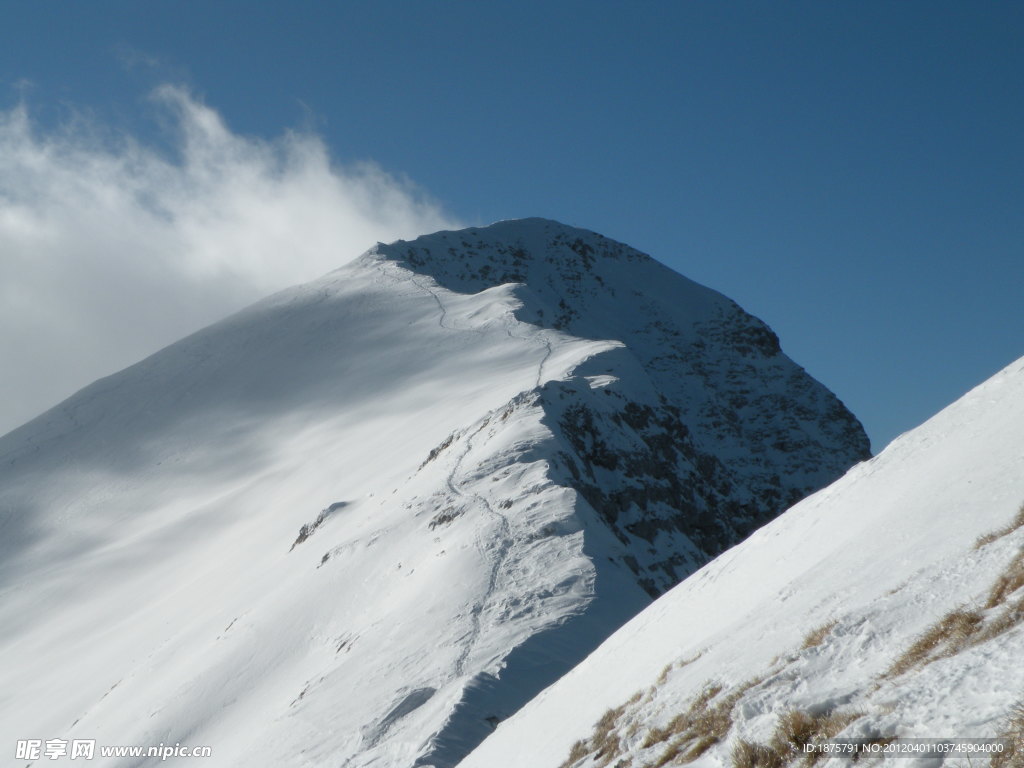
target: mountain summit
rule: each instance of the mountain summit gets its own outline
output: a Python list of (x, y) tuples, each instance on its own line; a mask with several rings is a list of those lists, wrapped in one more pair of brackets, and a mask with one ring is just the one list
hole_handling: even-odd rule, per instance
[(496, 727), (659, 594), (869, 454), (866, 435), (840, 401), (784, 355), (773, 332), (729, 300), (674, 273), (646, 255), (596, 234), (538, 218), (378, 245), (352, 263), (314, 282), (281, 292), (93, 385), (0, 440), (0, 683), (13, 694), (0, 706), (1, 740), (94, 738), (99, 745), (211, 745), (217, 766), (453, 766)]

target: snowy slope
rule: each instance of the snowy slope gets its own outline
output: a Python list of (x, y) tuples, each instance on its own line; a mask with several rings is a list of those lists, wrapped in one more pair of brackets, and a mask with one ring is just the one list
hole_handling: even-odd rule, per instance
[[(778, 759), (780, 734), (799, 744), (794, 723), (815, 723), (822, 731), (857, 738), (981, 738), (1008, 734), (1008, 716), (1024, 698), (1024, 597), (1019, 590), (1024, 583), (1024, 360), (1018, 361), (826, 489), (806, 499), (670, 591), (605, 642), (595, 653), (502, 726), (460, 766), (543, 766), (784, 765), (793, 758)], [(948, 757), (950, 765), (972, 764), (965, 756)], [(1016, 728), (1024, 728), (1020, 709)]]
[[(772, 333), (733, 304), (618, 243), (552, 222), (527, 220), (378, 247), (323, 279), (276, 295), (88, 388), (0, 441), (0, 745), (23, 739), (95, 739), (99, 745), (210, 744), (216, 766), (453, 765), (495, 727), (657, 595), (799, 497), (831, 480), (867, 452), (863, 431), (837, 400), (782, 354)], [(122, 758), (108, 765), (151, 765), (159, 759)]]

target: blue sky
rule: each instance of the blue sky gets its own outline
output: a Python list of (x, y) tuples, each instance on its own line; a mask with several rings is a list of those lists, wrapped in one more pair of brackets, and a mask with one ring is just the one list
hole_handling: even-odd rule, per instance
[[(645, 250), (685, 275), (723, 292), (774, 327), (790, 355), (836, 392), (862, 420), (878, 450), (1023, 353), (1024, 238), (1024, 4), (982, 2), (360, 2), (7, 2), (0, 10), (0, 109), (26, 114), (30, 126), (4, 144), (17, 158), (0, 163), (0, 201), (53, 217), (63, 158), (107, 185), (101, 195), (82, 181), (82, 200), (100, 199), (118, 187), (146, 187), (139, 201), (177, 184), (214, 209), (235, 211), (250, 160), (258, 163), (269, 191), (282, 184), (295, 203), (280, 216), (309, 211), (301, 180), (330, 174), (338, 200), (383, 196), (394, 203), (388, 216), (374, 217), (354, 202), (352, 232), (396, 236), (437, 223), (477, 224), (535, 214), (586, 227)], [(5, 398), (22, 409), (0, 420), (0, 432), (85, 383), (161, 345), (304, 271), (220, 264), (248, 279), (245, 290), (189, 266), (188, 288), (151, 312), (182, 313), (180, 323), (126, 321), (110, 297), (119, 291), (143, 298), (169, 282), (173, 245), (212, 225), (192, 209), (170, 227), (151, 221), (96, 234), (98, 215), (65, 235), (71, 244), (101, 238), (88, 256), (105, 275), (89, 290), (76, 290), (75, 265), (61, 264), (54, 245), (20, 305), (74, 307), (18, 328), (12, 296), (27, 262), (40, 263), (23, 233), (0, 241), (0, 276), (8, 283), (5, 327), (9, 361)], [(184, 133), (219, 115), (227, 133), (202, 145), (228, 155), (240, 184), (226, 192), (190, 176), (167, 184), (155, 180), (188, 163)], [(163, 255), (140, 256), (163, 266), (119, 287), (125, 262), (99, 263), (119, 244), (140, 255), (159, 236)], [(82, 340), (135, 326), (113, 351)], [(39, 148), (48, 148), (50, 182), (36, 184)], [(102, 298), (103, 310), (77, 305), (84, 292)], [(222, 252), (241, 242), (236, 220)], [(79, 338), (65, 338), (57, 326), (78, 328)], [(330, 264), (310, 256), (309, 271)], [(160, 205), (183, 211), (179, 198)]]

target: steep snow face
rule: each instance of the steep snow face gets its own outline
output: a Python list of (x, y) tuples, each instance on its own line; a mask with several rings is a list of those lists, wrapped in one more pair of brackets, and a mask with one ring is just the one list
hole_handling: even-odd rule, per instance
[[(84, 390), (0, 441), (0, 745), (23, 739), (95, 739), (99, 745), (210, 745), (216, 766), (454, 765), (494, 728), (665, 589), (794, 499), (820, 485), (866, 454), (865, 435), (837, 400), (780, 353), (772, 333), (727, 300), (598, 235), (538, 219), (381, 246), (321, 280), (278, 294)], [(160, 759), (124, 758), (109, 765), (156, 765)]]
[[(793, 750), (808, 733), (885, 741), (894, 738), (984, 738), (1016, 736), (1019, 762), (1024, 736), (1024, 494), (1020, 436), (1024, 431), (1024, 363), (1021, 359), (821, 492), (809, 497), (667, 593), (609, 639), (584, 662), (504, 724), (461, 765), (465, 767), (617, 766), (795, 764)], [(966, 765), (979, 757), (949, 754), (950, 765)]]

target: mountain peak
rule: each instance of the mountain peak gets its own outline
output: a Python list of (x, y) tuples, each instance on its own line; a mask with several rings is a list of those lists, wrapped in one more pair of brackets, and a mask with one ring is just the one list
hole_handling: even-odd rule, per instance
[(592, 232), (545, 219), (532, 218), (499, 222), (486, 227), (439, 232), (409, 241), (398, 241), (389, 245), (378, 245), (371, 253), (405, 264), (415, 271), (429, 275), (445, 288), (462, 292), (476, 292), (502, 284), (525, 283), (534, 288), (555, 288), (571, 296), (594, 284), (607, 287), (604, 261), (654, 262), (648, 256)]
[(527, 219), (379, 245), (354, 262), (314, 282), (277, 294), (85, 389), (0, 441), (0, 584), (17, 598), (0, 605), (6, 687), (26, 693), (0, 715), (0, 739), (88, 737), (110, 744), (174, 742), (216, 744), (218, 764), (285, 765), (302, 753), (311, 764), (452, 766), (509, 716), (649, 602), (713, 557), (868, 454), (863, 429), (836, 398), (782, 353), (772, 331), (730, 301), (619, 242), (543, 219)]

